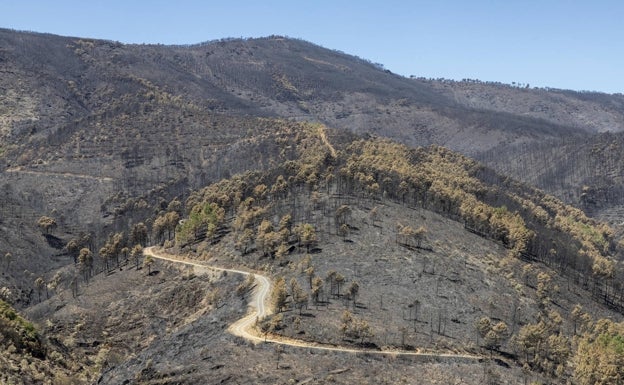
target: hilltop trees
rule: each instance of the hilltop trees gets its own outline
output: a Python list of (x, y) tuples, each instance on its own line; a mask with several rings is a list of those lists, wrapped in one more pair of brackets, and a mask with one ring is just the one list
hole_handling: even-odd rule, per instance
[(317, 238), (316, 231), (313, 225), (308, 223), (305, 223), (297, 225), (293, 228), (293, 232), (297, 238), (298, 244), (305, 247), (307, 252), (309, 252), (311, 247), (317, 242)]
[(329, 270), (331, 271), (328, 271), (325, 278), (325, 282), (329, 283), (330, 289), (330, 295), (334, 295), (335, 289), (335, 278), (337, 274), (338, 273), (334, 270)]
[(180, 215), (175, 211), (170, 211), (160, 216), (155, 219), (152, 228), (153, 234), (154, 232), (154, 237), (157, 242), (163, 242), (165, 235), (167, 240), (171, 240), (175, 235), (176, 229), (180, 220)]
[(475, 323), (475, 327), (478, 333), (483, 340), (485, 347), (492, 350), (498, 350), (506, 337), (507, 339), (508, 329), (507, 324), (502, 321), (495, 323), (488, 317), (482, 317)]
[(550, 296), (558, 292), (559, 288), (552, 282), (552, 278), (549, 274), (544, 272), (540, 272), (537, 276), (537, 287), (536, 294), (542, 308), (546, 308), (550, 301)]
[[(614, 252), (613, 235), (609, 229), (598, 225), (583, 214), (542, 193), (498, 176), (471, 160), (439, 147), (411, 149), (383, 140), (365, 140), (352, 142), (347, 150), (330, 158), (303, 131), (292, 150), (304, 152), (306, 157), (289, 160), (264, 173), (246, 173), (221, 181), (191, 195), (186, 202), (186, 218), (175, 217), (180, 208), (160, 214), (154, 223), (155, 239), (166, 239), (173, 223), (177, 248), (206, 239), (206, 244), (196, 246), (198, 250), (222, 242), (215, 250), (233, 243), (242, 255), (233, 257), (248, 265), (288, 277), (276, 279), (270, 301), (278, 314), (290, 310), (302, 313), (310, 298), (316, 306), (342, 297), (344, 306), (363, 314), (373, 295), (366, 295), (358, 282), (333, 270), (330, 257), (312, 267), (311, 258), (326, 258), (318, 238), (338, 234), (352, 239), (335, 248), (356, 254), (364, 231), (382, 232), (373, 228), (357, 228), (362, 221), (380, 227), (388, 226), (389, 213), (402, 205), (413, 214), (395, 227), (396, 242), (410, 250), (388, 245), (392, 249), (411, 255), (425, 266), (432, 261), (433, 246), (445, 251), (455, 246), (441, 244), (440, 225), (431, 221), (426, 209), (450, 218), (439, 222), (488, 238), (507, 250), (507, 257), (489, 267), (494, 271), (505, 264), (511, 268), (501, 268), (518, 292), (533, 292), (523, 287), (514, 258), (544, 262), (554, 268), (584, 275), (598, 298), (613, 302), (621, 291), (618, 266), (609, 254)], [(479, 345), (496, 355), (514, 347), (527, 367), (553, 376), (565, 370), (572, 346), (563, 333), (561, 315), (551, 310), (558, 292), (556, 276), (537, 268), (525, 274), (527, 287), (534, 288), (537, 300), (539, 314), (531, 320), (532, 313), (515, 314), (495, 313), (495, 303), (490, 304), (491, 318), (478, 316), (475, 324)], [(429, 324), (432, 337), (436, 328), (440, 339), (449, 337), (463, 321), (446, 310), (451, 308), (442, 289), (435, 307), (417, 301), (408, 305), (415, 334), (422, 323)], [(363, 342), (372, 336), (372, 331), (366, 322), (347, 312), (339, 323), (344, 337)], [(444, 277), (444, 266), (435, 261), (435, 271), (422, 267), (426, 275), (414, 275), (411, 280), (426, 279), (443, 287), (444, 278), (455, 285), (456, 271)], [(287, 312), (266, 324), (267, 330), (278, 330), (294, 320), (296, 315)], [(382, 197), (395, 200), (396, 204), (380, 201)], [(411, 338), (406, 328), (401, 339)], [(296, 253), (305, 251), (313, 255), (304, 257)], [(239, 294), (244, 295), (247, 286), (241, 285)], [(475, 309), (487, 300), (478, 300)], [(576, 314), (573, 322), (581, 322)]]
[(138, 244), (144, 247), (147, 246), (149, 238), (148, 237), (148, 229), (146, 225), (142, 222), (141, 222), (132, 226), (130, 233), (129, 239), (129, 243), (133, 245), (137, 245)]
[(312, 283), (311, 291), (313, 300), (315, 304), (318, 304), (322, 295), (323, 291), (323, 279), (317, 276), (313, 278)]
[[(432, 210), (451, 215), (460, 215), (470, 228), (477, 228), (481, 232), (505, 243), (518, 252), (526, 249), (527, 243), (532, 236), (530, 231), (526, 231), (519, 215), (501, 209), (497, 211), (481, 199), (488, 187), (471, 174), (479, 168), (474, 162), (444, 149), (434, 146), (430, 148), (411, 151), (404, 147), (385, 141), (363, 142), (354, 142), (350, 148), (353, 154), (347, 161), (342, 173), (353, 181), (345, 184), (351, 189), (358, 185), (374, 183), (375, 178), (364, 177), (360, 174), (369, 176), (383, 174), (387, 175), (381, 186), (387, 195), (398, 200), (418, 206), (424, 206)], [(405, 232), (400, 236), (415, 247), (424, 239), (425, 229), (400, 228)]]
[(348, 225), (351, 215), (351, 208), (347, 205), (341, 205), (336, 211), (335, 216), (337, 228), (338, 226), (339, 228), (343, 225)]
[(310, 289), (311, 289), (313, 285), (312, 282), (315, 276), (315, 271), (314, 267), (310, 265), (304, 271), (304, 272), (308, 279), (308, 284)]
[(75, 264), (78, 263), (78, 257), (82, 248), (88, 248), (93, 251), (93, 239), (92, 234), (82, 233), (77, 237), (73, 238), (66, 243), (65, 249), (72, 258)]
[(340, 297), (340, 286), (344, 283), (345, 279), (344, 275), (333, 270), (329, 270), (324, 280), (330, 284), (330, 294)]
[[(612, 288), (616, 272), (614, 259), (609, 255), (614, 249), (613, 230), (586, 217), (580, 210), (567, 206), (560, 201), (539, 191), (501, 177), (472, 160), (438, 146), (412, 149), (384, 140), (355, 140), (347, 149), (349, 156), (339, 170), (339, 189), (342, 193), (364, 195), (371, 185), (377, 182), (385, 196), (415, 207), (423, 207), (463, 222), (467, 230), (499, 242), (507, 248), (510, 256), (536, 259), (565, 269), (570, 268), (582, 275), (600, 282), (594, 289), (602, 294), (603, 300), (608, 303), (614, 300)], [(416, 247), (420, 241), (414, 238), (415, 229), (402, 227), (397, 230), (397, 242)], [(345, 221), (339, 214), (337, 223)]]
[(235, 248), (240, 251), (242, 255), (245, 255), (253, 244), (254, 239), (254, 235), (253, 230), (249, 229), (250, 228), (246, 228), (241, 232), (237, 233), (237, 237), (235, 245)]
[(273, 232), (273, 226), (269, 220), (263, 220), (258, 227), (256, 238), (256, 244), (260, 251), (265, 255), (269, 254), (273, 254), (281, 242), (281, 235), (277, 232)]
[(529, 324), (523, 326), (514, 338), (515, 343), (528, 365), (533, 368), (553, 376), (563, 373), (567, 361), (570, 354), (569, 340), (561, 332), (562, 317), (556, 310), (545, 314), (541, 314), (537, 323)]
[(426, 238), (427, 230), (424, 226), (419, 226), (416, 230), (410, 226), (403, 226), (400, 222), (397, 226), (397, 234), (396, 238), (398, 244), (406, 246), (412, 248), (421, 248), (423, 240), (427, 239)]
[(359, 293), (360, 286), (358, 282), (353, 280), (347, 290), (348, 296), (353, 302), (353, 306), (355, 309), (357, 302), (357, 296)]
[(107, 270), (112, 266), (111, 263), (114, 259), (114, 264), (118, 269), (120, 266), (120, 262), (119, 258), (125, 245), (125, 240), (123, 232), (119, 232), (110, 235), (107, 240), (106, 244), (100, 248), (99, 253), (100, 258), (102, 259), (105, 265)]
[(303, 290), (296, 279), (292, 278), (290, 283), (291, 289), (291, 297), (294, 305), (299, 311), (299, 315), (301, 315), (302, 309), (307, 306), (308, 302), (308, 293)]
[(35, 279), (34, 283), (37, 290), (38, 296), (38, 301), (41, 302), (41, 294), (46, 285), (46, 284), (42, 277), (39, 277)]
[(138, 270), (140, 260), (143, 255), (143, 247), (139, 244), (137, 244), (131, 249), (130, 254), (131, 258), (134, 260), (135, 264), (135, 268)]
[(72, 239), (66, 244), (65, 248), (70, 256), (71, 256), (75, 264), (78, 262), (78, 258), (81, 247), (77, 239)]
[[(606, 283), (603, 287), (611, 292), (612, 260), (608, 255), (612, 236), (608, 229), (599, 229), (581, 213), (567, 207), (557, 200), (542, 193), (503, 179), (472, 160), (437, 146), (412, 149), (381, 139), (353, 141), (344, 153), (329, 157), (327, 147), (318, 137), (318, 130), (307, 126), (297, 134), (294, 157), (267, 174), (248, 172), (217, 183), (189, 197), (185, 207), (190, 216), (182, 220), (176, 231), (181, 231), (178, 244), (214, 235), (214, 229), (227, 213), (233, 217), (232, 228), (237, 236), (237, 246), (244, 256), (255, 246), (262, 254), (276, 256), (282, 260), (291, 236), (295, 238), (299, 246), (311, 250), (319, 238), (314, 224), (308, 221), (310, 210), (297, 206), (297, 192), (307, 191), (316, 208), (322, 204), (316, 189), (322, 182), (335, 184), (328, 191), (370, 199), (381, 195), (413, 207), (424, 207), (463, 222), (466, 229), (499, 242), (508, 248), (510, 256), (519, 257), (528, 255), (576, 268), (585, 266), (584, 259), (591, 262), (591, 274)], [(331, 215), (326, 207), (322, 211), (345, 237), (350, 230), (349, 223), (353, 210), (348, 204), (339, 203)], [(399, 242), (417, 248), (422, 246), (427, 236), (427, 227), (403, 226), (398, 236)], [(573, 241), (566, 244), (567, 251), (556, 255), (548, 251), (553, 249), (552, 241), (567, 233), (574, 234)], [(161, 241), (168, 228), (166, 214), (162, 214), (154, 223), (154, 232)], [(273, 209), (280, 216), (288, 215), (290, 220), (278, 224), (269, 216)], [(219, 220), (200, 218), (211, 210)], [(276, 201), (284, 197), (292, 197), (289, 205)], [(371, 213), (373, 225), (377, 214)]]
[(576, 336), (579, 331), (587, 332), (592, 325), (591, 316), (583, 311), (583, 308), (577, 303), (573, 308), (570, 314), (571, 316), (571, 320), (573, 323), (573, 335)]

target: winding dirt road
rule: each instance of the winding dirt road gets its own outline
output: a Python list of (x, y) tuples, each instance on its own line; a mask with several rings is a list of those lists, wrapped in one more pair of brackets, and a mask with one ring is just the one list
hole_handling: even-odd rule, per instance
[[(269, 279), (264, 276), (254, 274), (257, 286), (250, 301), (250, 306), (255, 309), (244, 317), (233, 323), (227, 330), (232, 334), (256, 342), (264, 340), (253, 333), (253, 326), (256, 320), (263, 318), (271, 314), (265, 303), (269, 293), (271, 285)], [(161, 251), (154, 247), (148, 247), (144, 249), (144, 254), (152, 256), (154, 258), (188, 265), (204, 269), (216, 271), (221, 271), (248, 276), (250, 272), (240, 270), (214, 267), (183, 259), (179, 257)]]
[[(486, 357), (460, 353), (442, 353), (411, 351), (391, 350), (378, 350), (349, 348), (338, 346), (327, 345), (284, 337), (275, 338), (271, 337), (263, 337), (256, 334), (253, 326), (257, 318), (261, 319), (271, 314), (271, 309), (266, 304), (271, 286), (270, 280), (265, 276), (254, 273), (257, 285), (250, 300), (250, 305), (254, 310), (229, 326), (228, 332), (235, 335), (256, 343), (265, 342), (289, 346), (328, 351), (367, 354), (376, 354), (402, 356), (415, 356), (427, 359), (448, 359), (456, 362), (479, 363)], [(161, 251), (154, 247), (148, 247), (144, 249), (144, 254), (149, 255), (154, 258), (215, 271), (223, 271), (247, 276), (252, 273), (246, 271), (216, 267), (198, 263)]]

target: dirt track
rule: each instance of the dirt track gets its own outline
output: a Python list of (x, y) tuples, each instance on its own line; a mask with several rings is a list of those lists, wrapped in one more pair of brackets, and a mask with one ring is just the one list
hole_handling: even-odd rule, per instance
[[(477, 363), (485, 358), (481, 356), (459, 353), (440, 353), (413, 351), (359, 349), (328, 345), (282, 337), (258, 336), (253, 328), (256, 319), (261, 319), (271, 314), (271, 310), (266, 304), (271, 285), (269, 278), (254, 272), (257, 285), (250, 300), (250, 305), (254, 310), (229, 326), (228, 332), (232, 334), (246, 339), (255, 343), (265, 342), (277, 344), (318, 350), (365, 354), (380, 354), (400, 356), (415, 356), (427, 359), (442, 359), (457, 362), (472, 362)], [(154, 258), (216, 271), (223, 271), (248, 276), (251, 272), (239, 270), (215, 267), (183, 259), (177, 256), (158, 250), (154, 247), (144, 248), (144, 253)]]

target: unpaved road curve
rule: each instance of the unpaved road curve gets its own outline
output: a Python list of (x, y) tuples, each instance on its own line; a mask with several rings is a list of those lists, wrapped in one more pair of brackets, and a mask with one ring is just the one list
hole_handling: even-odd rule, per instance
[[(257, 319), (261, 319), (270, 314), (265, 302), (270, 290), (271, 285), (269, 279), (265, 276), (254, 274), (257, 285), (249, 304), (255, 309), (239, 320), (233, 323), (227, 330), (232, 334), (250, 340), (258, 342), (264, 340), (253, 333), (252, 327)], [(168, 261), (216, 271), (224, 271), (230, 273), (241, 274), (247, 276), (252, 273), (246, 271), (216, 267), (185, 260), (152, 247), (148, 247), (143, 250), (144, 254), (152, 256), (154, 258)]]
[[(484, 358), (483, 356), (458, 353), (442, 353), (411, 351), (358, 349), (327, 345), (283, 337), (277, 338), (257, 336), (253, 328), (255, 321), (272, 313), (266, 303), (271, 286), (270, 280), (265, 276), (254, 273), (257, 285), (250, 300), (250, 306), (255, 310), (250, 312), (244, 317), (230, 325), (228, 332), (256, 343), (261, 342), (268, 342), (282, 345), (327, 351), (355, 353), (412, 356), (434, 359), (443, 359), (456, 362), (477, 363), (481, 362)], [(161, 251), (154, 247), (148, 247), (144, 249), (144, 254), (149, 255), (154, 258), (216, 271), (225, 271), (229, 273), (241, 274), (246, 276), (252, 273), (246, 271), (216, 267), (186, 260), (174, 255)]]

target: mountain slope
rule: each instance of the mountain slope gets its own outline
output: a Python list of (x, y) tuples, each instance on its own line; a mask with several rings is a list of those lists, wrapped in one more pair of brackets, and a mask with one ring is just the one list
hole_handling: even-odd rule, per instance
[[(361, 59), (302, 41), (275, 36), (257, 39), (229, 39), (188, 46), (128, 45), (114, 42), (11, 31), (0, 28), (1, 91), (0, 106), (0, 184), (4, 191), (2, 211), (4, 229), (24, 228), (27, 240), (19, 242), (34, 255), (60, 253), (49, 249), (34, 228), (38, 217), (54, 215), (59, 223), (57, 236), (66, 241), (83, 230), (103, 238), (103, 228), (118, 229), (125, 220), (117, 218), (133, 205), (145, 207), (138, 199), (151, 203), (186, 195), (189, 190), (248, 169), (265, 169), (290, 157), (290, 152), (273, 133), (286, 125), (296, 132), (297, 126), (283, 119), (324, 122), (333, 140), (351, 133), (387, 137), (412, 146), (437, 144), (480, 157), (491, 167), (507, 173), (506, 147), (539, 148), (538, 143), (557, 143), (563, 138), (581, 143), (591, 141), (596, 132), (622, 130), (622, 96), (552, 90), (519, 89), (497, 84), (438, 81), (403, 78)], [(561, 188), (549, 185), (549, 175), (536, 178), (509, 170), (513, 175), (537, 185), (575, 204), (582, 191), (570, 198)], [(569, 187), (580, 191), (587, 181), (585, 177), (571, 179)], [(7, 229), (0, 237), (2, 247), (13, 243)], [(528, 161), (533, 155), (521, 152), (520, 163)], [(32, 263), (36, 274), (44, 263)], [(489, 150), (500, 156), (487, 156)]]
[(591, 215), (608, 220), (617, 228), (622, 221), (621, 208), (623, 203), (622, 196), (624, 189), (624, 161), (622, 155), (622, 149), (624, 145), (624, 135), (619, 133), (604, 133), (583, 139), (575, 138), (565, 138), (529, 145), (501, 145), (494, 149), (480, 154), (478, 159), (485, 163), (494, 167), (498, 172), (539, 187), (584, 210)]
[[(188, 46), (126, 45), (114, 42), (19, 32), (0, 29), (1, 88), (4, 96), (0, 101), (0, 163), (7, 168), (36, 166), (49, 171), (112, 177), (120, 188), (140, 190), (160, 179), (180, 180), (180, 170), (190, 175), (189, 184), (196, 187), (221, 175), (201, 175), (198, 169), (208, 170), (213, 158), (245, 136), (257, 135), (247, 129), (258, 125), (257, 117), (273, 117), (322, 122), (327, 126), (356, 133), (383, 136), (414, 146), (437, 144), (474, 156), (503, 145), (532, 145), (546, 141), (574, 137), (581, 141), (598, 132), (623, 130), (624, 96), (554, 90), (538, 90), (469, 81), (459, 82), (403, 78), (361, 59), (302, 41), (274, 36), (260, 39), (230, 39)], [(488, 165), (501, 170), (505, 159), (495, 159)], [(128, 174), (142, 181), (127, 185)], [(165, 169), (162, 175), (155, 171), (156, 167)], [(199, 153), (181, 154), (203, 148)]]
[[(360, 132), (378, 133), (414, 145), (435, 143), (466, 152), (478, 152), (494, 145), (486, 140), (490, 135), (502, 141), (528, 141), (566, 134), (622, 130), (622, 97), (554, 91), (515, 89), (498, 85), (475, 85), (407, 79), (390, 73), (363, 60), (302, 41), (277, 37), (243, 40), (234, 39), (191, 46), (139, 46), (100, 41), (2, 31), (2, 60), (6, 67), (3, 88), (16, 95), (27, 93), (29, 99), (20, 101), (52, 135), (69, 116), (72, 121), (84, 116), (118, 114), (138, 108), (137, 92), (151, 100), (170, 97), (181, 103), (209, 111), (238, 115), (269, 115), (321, 121), (330, 126)], [(13, 116), (6, 119), (24, 124), (23, 130), (13, 129), (14, 136), (42, 129), (27, 121), (30, 116)], [(112, 98), (133, 97), (121, 106), (111, 105)], [(584, 115), (585, 119), (570, 119), (572, 110)], [(463, 144), (466, 138), (473, 138), (469, 145)], [(18, 103), (12, 98), (6, 101)]]
[[(334, 370), (336, 362), (352, 364), (349, 375), (333, 380), (339, 383), (393, 383), (385, 376), (389, 372), (408, 382), (415, 368), (428, 374), (421, 382), (434, 383), (452, 378), (475, 384), (485, 382), (518, 384), (531, 380), (558, 384), (586, 374), (577, 372), (576, 359), (591, 359), (587, 354), (576, 356), (577, 332), (590, 341), (595, 326), (597, 333), (605, 321), (594, 321), (589, 317), (622, 319), (619, 278), (623, 272), (611, 257), (618, 249), (612, 242), (609, 228), (587, 218), (579, 211), (539, 191), (501, 177), (461, 155), (436, 146), (414, 150), (387, 140), (371, 139), (329, 146), (313, 125), (301, 129), (295, 157), (273, 169), (236, 175), (191, 193), (174, 235), (158, 230), (154, 239), (176, 253), (214, 265), (240, 267), (273, 275), (274, 294), (272, 300), (275, 316), (257, 322), (257, 333), (269, 335), (268, 341), (281, 338), (297, 339), (338, 349), (418, 350), (446, 357), (435, 360), (447, 369), (443, 376), (438, 365), (407, 357), (364, 363), (366, 356), (351, 357), (339, 352), (314, 353), (294, 347), (282, 349), (262, 343), (254, 348), (230, 335), (219, 336), (207, 319), (197, 320), (193, 327), (170, 332), (167, 342), (157, 341), (135, 358), (125, 361), (102, 376), (102, 383), (122, 382), (141, 372), (142, 383), (190, 383), (208, 377), (243, 382), (273, 383), (291, 379), (299, 381)], [(185, 341), (208, 362), (197, 363), (171, 356), (169, 345), (179, 346)], [(496, 364), (468, 363), (460, 358), (465, 353), (489, 355)], [(248, 358), (244, 367), (220, 358), (244, 355)], [(155, 226), (177, 211), (167, 209), (154, 220)], [(215, 323), (241, 318), (221, 314)], [(244, 298), (250, 288), (243, 285), (236, 291)]]
[[(622, 96), (551, 90), (518, 89), (502, 85), (403, 78), (361, 59), (302, 41), (275, 36), (257, 39), (229, 39), (188, 46), (126, 45), (115, 42), (12, 31), (0, 28), (0, 184), (3, 203), (0, 207), (0, 250), (16, 250), (3, 282), (23, 304), (33, 300), (30, 293), (35, 276), (72, 261), (61, 245), (86, 232), (95, 243), (103, 243), (109, 233), (125, 229), (128, 222), (148, 219), (151, 205), (161, 207), (177, 196), (183, 198), (192, 190), (245, 170), (265, 170), (293, 158), (300, 126), (291, 120), (325, 122), (330, 141), (339, 144), (353, 140), (351, 134), (387, 137), (412, 146), (436, 144), (481, 157), (491, 167), (529, 181), (575, 204), (582, 193), (582, 184), (593, 184), (592, 179), (572, 177), (565, 189), (550, 185), (550, 173), (536, 178), (513, 170), (506, 157), (510, 145), (540, 151), (539, 143), (559, 143), (562, 137), (577, 143), (591, 142), (596, 132), (622, 130)], [(38, 231), (36, 221), (43, 216), (52, 216), (58, 225), (52, 235)], [(519, 162), (525, 165), (534, 155), (521, 151)], [(554, 145), (552, 151), (567, 151), (565, 147)], [(609, 214), (609, 204), (596, 203)], [(559, 165), (574, 170), (573, 162)], [(569, 196), (568, 187), (578, 191)], [(614, 223), (621, 218), (616, 212)]]

